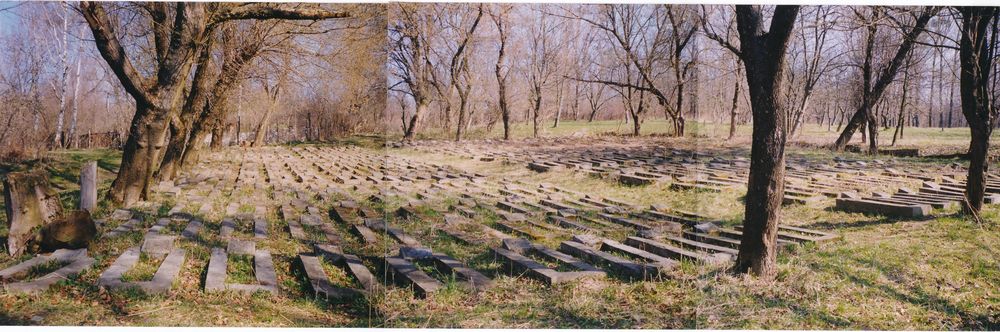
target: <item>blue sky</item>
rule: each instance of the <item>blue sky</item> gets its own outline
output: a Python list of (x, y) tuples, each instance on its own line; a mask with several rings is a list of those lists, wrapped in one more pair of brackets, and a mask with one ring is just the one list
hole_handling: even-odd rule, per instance
[(7, 10), (6, 9), (15, 7), (21, 4), (21, 2), (5, 1), (0, 1), (0, 35), (6, 35), (10, 29), (15, 29), (20, 23), (20, 18), (17, 14), (18, 8)]

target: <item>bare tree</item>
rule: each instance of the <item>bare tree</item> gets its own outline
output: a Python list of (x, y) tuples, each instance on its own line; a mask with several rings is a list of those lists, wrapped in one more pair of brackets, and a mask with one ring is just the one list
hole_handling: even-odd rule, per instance
[(552, 16), (540, 11), (529, 27), (529, 37), (527, 50), (528, 54), (525, 73), (529, 88), (528, 96), (531, 112), (533, 138), (539, 135), (539, 122), (541, 115), (543, 99), (543, 88), (547, 87), (558, 69), (556, 57), (562, 46), (562, 40), (556, 38), (557, 30), (563, 25), (554, 21)]
[(506, 52), (509, 30), (509, 14), (512, 7), (507, 4), (493, 4), (491, 8), (490, 15), (495, 25), (498, 32), (498, 53), (495, 68), (495, 74), (498, 85), (498, 107), (501, 113), (503, 128), (503, 140), (510, 140), (510, 120), (511, 116), (507, 98), (507, 94), (508, 77), (510, 73), (510, 68), (506, 61)]
[(392, 19), (389, 29), (389, 35), (391, 46), (389, 54), (389, 62), (392, 74), (397, 81), (390, 86), (390, 90), (408, 95), (414, 100), (414, 111), (405, 128), (403, 141), (411, 141), (417, 131), (417, 127), (422, 117), (427, 111), (430, 101), (430, 94), (433, 87), (432, 65), (429, 59), (429, 52), (430, 43), (427, 30), (430, 18), (424, 13), (419, 12), (417, 4), (394, 3), (390, 4)]
[(874, 154), (878, 151), (877, 142), (878, 129), (875, 123), (875, 115), (873, 109), (880, 99), (887, 86), (893, 81), (908, 54), (925, 28), (928, 22), (941, 8), (929, 7), (923, 9), (919, 16), (915, 17), (913, 27), (906, 32), (895, 54), (879, 71), (878, 77), (873, 77), (874, 71), (873, 56), (875, 45), (875, 40), (879, 25), (879, 21), (883, 19), (883, 9), (879, 7), (873, 7), (867, 15), (857, 8), (856, 15), (861, 21), (867, 32), (865, 39), (864, 58), (861, 68), (862, 82), (861, 100), (857, 109), (834, 144), (834, 149), (839, 151), (844, 149), (857, 129), (866, 121), (868, 129), (869, 152)]
[(262, 146), (265, 142), (266, 131), (269, 124), (271, 115), (278, 106), (281, 95), (283, 92), (282, 90), (287, 84), (291, 64), (289, 59), (290, 53), (286, 53), (283, 58), (283, 65), (279, 68), (274, 68), (276, 76), (273, 82), (266, 78), (261, 81), (262, 86), (265, 94), (268, 98), (269, 102), (261, 119), (255, 131), (255, 137), (251, 146), (254, 147)]
[(962, 111), (969, 124), (971, 135), (969, 151), (969, 163), (964, 210), (977, 220), (981, 220), (979, 213), (982, 208), (986, 186), (985, 175), (988, 169), (987, 157), (990, 145), (990, 137), (997, 124), (997, 120), (1000, 110), (995, 103), (996, 91), (990, 88), (996, 89), (996, 66), (994, 62), (998, 47), (1000, 11), (997, 7), (957, 7), (957, 11), (961, 14), (960, 23), (961, 36), (959, 41), (961, 73), (961, 89)]
[[(604, 5), (601, 18), (590, 18), (579, 15), (573, 16), (604, 32), (613, 43), (637, 69), (641, 79), (642, 85), (632, 85), (632, 88), (646, 91), (654, 96), (667, 117), (672, 120), (674, 136), (684, 136), (683, 94), (688, 72), (695, 63), (691, 60), (683, 61), (683, 54), (697, 30), (696, 22), (688, 17), (693, 9), (685, 6), (673, 5)], [(674, 89), (660, 88), (663, 84), (660, 70), (665, 67), (672, 69), (674, 76)], [(604, 84), (622, 87), (627, 83), (604, 79), (584, 79), (583, 82)], [(672, 104), (669, 95), (674, 95)]]
[[(205, 41), (218, 26), (229, 21), (251, 19), (293, 19), (312, 20), (347, 17), (347, 13), (330, 11), (314, 6), (259, 4), (151, 3), (143, 5), (144, 15), (148, 15), (155, 55), (151, 68), (138, 69), (133, 62), (134, 55), (127, 54), (129, 49), (124, 47), (116, 31), (118, 26), (109, 16), (102, 4), (91, 2), (80, 2), (80, 9), (94, 37), (95, 43), (102, 56), (129, 95), (135, 99), (136, 110), (124, 149), (121, 166), (109, 193), (110, 200), (129, 206), (146, 197), (150, 183), (160, 163), (170, 121), (180, 110), (182, 106), (175, 97), (182, 94), (196, 56), (205, 45)], [(155, 79), (148, 77), (143, 73), (155, 73)]]
[(455, 28), (460, 30), (460, 38), (456, 48), (451, 57), (449, 69), (451, 88), (455, 90), (459, 97), (458, 114), (458, 119), (455, 137), (455, 141), (460, 141), (462, 136), (462, 132), (467, 123), (467, 118), (469, 94), (471, 91), (471, 80), (469, 67), (468, 50), (471, 41), (483, 15), (483, 6), (481, 3), (477, 8), (475, 16), (470, 26), (464, 30), (464, 22), (460, 21)]
[(784, 91), (784, 76), (786, 52), (798, 11), (799, 6), (777, 6), (772, 16), (769, 29), (765, 32), (763, 12), (759, 6), (736, 5), (736, 18), (740, 41), (739, 48), (727, 43), (727, 48), (737, 53), (742, 60), (746, 71), (754, 123), (753, 128), (750, 171), (745, 206), (744, 227), (734, 271), (738, 273), (751, 273), (767, 280), (776, 274), (776, 249), (777, 231), (781, 216), (781, 206), (784, 194), (784, 153), (786, 134), (782, 127), (787, 112), (780, 96)]

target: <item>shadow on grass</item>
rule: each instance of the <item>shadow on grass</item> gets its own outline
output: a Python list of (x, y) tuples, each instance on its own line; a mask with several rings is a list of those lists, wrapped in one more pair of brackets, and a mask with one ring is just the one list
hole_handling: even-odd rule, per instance
[(12, 316), (8, 313), (0, 312), (0, 325), (22, 326), (31, 325), (36, 325), (30, 320)]
[[(873, 214), (864, 214), (867, 216), (875, 216), (878, 218), (868, 220), (852, 222), (820, 221), (799, 225), (799, 227), (809, 228), (830, 229), (834, 229), (861, 228), (871, 226), (884, 225), (902, 223), (922, 223), (932, 221), (939, 216), (929, 216), (922, 218), (911, 218), (889, 217)], [(843, 212), (837, 210), (833, 207), (828, 207), (824, 210), (828, 212)]]
[[(909, 303), (913, 305), (935, 311), (948, 316), (958, 316), (962, 322), (961, 330), (1000, 330), (1000, 315), (979, 314), (970, 312), (946, 299), (930, 292), (923, 287), (895, 282), (880, 283), (875, 278), (867, 278), (830, 264), (818, 264), (814, 263), (809, 266), (815, 270), (828, 272), (843, 278), (862, 287), (874, 289), (898, 301)], [(854, 257), (845, 257), (857, 265), (873, 268), (882, 274), (888, 276), (899, 272), (873, 259)], [(893, 285), (910, 291), (898, 291)], [(896, 278), (886, 278), (892, 280)]]

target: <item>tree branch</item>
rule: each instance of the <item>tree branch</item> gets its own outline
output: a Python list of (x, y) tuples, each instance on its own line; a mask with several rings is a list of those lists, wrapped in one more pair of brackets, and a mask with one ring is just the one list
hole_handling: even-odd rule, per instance
[(142, 76), (135, 68), (126, 55), (124, 49), (114, 31), (114, 27), (109, 20), (106, 13), (101, 5), (93, 2), (86, 1), (80, 3), (81, 10), (92, 32), (99, 51), (127, 92), (139, 103), (150, 105), (155, 105)]
[(211, 25), (233, 20), (254, 19), (316, 20), (340, 18), (349, 18), (351, 13), (338, 11), (330, 11), (319, 6), (299, 7), (290, 7), (286, 5), (282, 5), (265, 3), (253, 3), (234, 6), (228, 6), (215, 13), (211, 20)]

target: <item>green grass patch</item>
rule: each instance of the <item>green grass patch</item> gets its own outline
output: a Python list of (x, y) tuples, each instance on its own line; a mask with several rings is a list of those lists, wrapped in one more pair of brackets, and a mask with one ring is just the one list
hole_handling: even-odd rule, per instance
[(236, 255), (230, 254), (228, 258), (227, 275), (227, 283), (238, 284), (256, 284), (256, 280), (254, 268), (254, 257), (251, 255)]
[(152, 280), (158, 268), (165, 258), (166, 256), (158, 257), (145, 253), (141, 253), (138, 261), (134, 267), (122, 275), (122, 281), (127, 282), (135, 282), (148, 281)]

